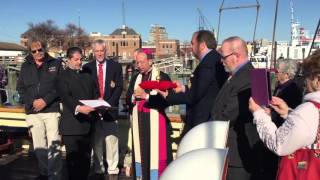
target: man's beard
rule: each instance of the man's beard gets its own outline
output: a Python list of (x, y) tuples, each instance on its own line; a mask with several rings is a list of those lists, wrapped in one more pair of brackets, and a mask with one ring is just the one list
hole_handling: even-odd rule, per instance
[(231, 73), (233, 71), (228, 68), (229, 67), (224, 66), (224, 70), (228, 73)]

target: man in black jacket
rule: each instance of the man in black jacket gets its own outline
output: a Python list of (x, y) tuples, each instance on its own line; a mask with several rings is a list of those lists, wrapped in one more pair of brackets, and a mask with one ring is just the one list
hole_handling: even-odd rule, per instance
[(188, 86), (180, 86), (176, 89), (176, 93), (163, 94), (168, 102), (173, 105), (174, 104), (187, 104), (186, 125), (184, 131), (185, 132), (197, 125), (201, 123), (209, 121), (210, 117), (210, 111), (213, 106), (214, 101), (217, 94), (224, 82), (227, 78), (227, 73), (225, 72), (220, 60), (221, 59), (219, 53), (215, 50), (217, 45), (214, 35), (211, 31), (201, 30), (194, 33), (191, 41), (192, 47), (192, 51), (194, 55), (200, 62), (196, 68), (191, 76), (190, 82)]
[(94, 81), (89, 74), (79, 72), (82, 62), (82, 50), (77, 47), (72, 47), (67, 50), (67, 58), (68, 56), (67, 68), (58, 76), (57, 87), (58, 93), (62, 100), (63, 108), (59, 130), (63, 137), (64, 142), (66, 146), (66, 156), (69, 179), (72, 180), (86, 180), (89, 174), (91, 153), (90, 137), (92, 132), (92, 125), (94, 122), (94, 116), (92, 113), (96, 109), (82, 104), (78, 100), (84, 100), (97, 99), (99, 95), (96, 85)]
[[(45, 45), (38, 40), (32, 40), (30, 47), (31, 54), (26, 57), (26, 61), (22, 65), (21, 70), (17, 85), (17, 90), (21, 98), (21, 102), (24, 104), (26, 113), (26, 121), (32, 134), (33, 144), (39, 165), (40, 177), (48, 177), (50, 179), (61, 179), (61, 167), (60, 146), (61, 138), (58, 132), (58, 125), (60, 116), (59, 109), (59, 99), (55, 87), (56, 78), (61, 68), (61, 62), (48, 55), (45, 51)], [(52, 157), (48, 158), (48, 153)]]

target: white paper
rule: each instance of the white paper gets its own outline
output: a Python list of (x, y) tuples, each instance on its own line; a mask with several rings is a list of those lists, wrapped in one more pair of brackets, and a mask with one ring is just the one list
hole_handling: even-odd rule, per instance
[(81, 100), (79, 101), (85, 105), (89, 106), (93, 108), (102, 107), (108, 108), (112, 106), (107, 102), (101, 99), (97, 100)]

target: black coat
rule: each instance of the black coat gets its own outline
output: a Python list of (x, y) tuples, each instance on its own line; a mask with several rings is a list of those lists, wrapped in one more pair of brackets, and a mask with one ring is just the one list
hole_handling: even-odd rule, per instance
[[(288, 81), (281, 85), (280, 84), (275, 88), (274, 93), (273, 95), (278, 97), (284, 100), (290, 108), (294, 109), (299, 105), (302, 103), (303, 98), (303, 94), (302, 90), (298, 86), (294, 80), (288, 80)], [(279, 114), (272, 110), (272, 120), (279, 128), (284, 121), (284, 120)]]
[(43, 64), (38, 69), (32, 55), (27, 56), (25, 61), (22, 65), (21, 70), (17, 84), (17, 90), (20, 96), (20, 100), (25, 106), (26, 114), (31, 114), (38, 113), (33, 110), (33, 101), (36, 99), (41, 98), (45, 101), (47, 105), (44, 109), (40, 111), (40, 113), (55, 112), (59, 112), (59, 99), (55, 87), (56, 79), (61, 69), (61, 61), (53, 58), (46, 53)]
[[(103, 99), (109, 103), (112, 107), (118, 107), (119, 103), (119, 100), (122, 92), (123, 86), (123, 81), (122, 68), (120, 64), (112, 60), (106, 60), (106, 70), (103, 70), (106, 72), (105, 83), (104, 95)], [(98, 81), (97, 69), (96, 60), (93, 60), (83, 66), (83, 72), (88, 73), (89, 73), (96, 83), (97, 87), (99, 86)], [(114, 110), (109, 110), (104, 113), (103, 116), (104, 121), (114, 121), (117, 119), (118, 113), (118, 109), (112, 109)]]
[(94, 114), (86, 115), (81, 113), (75, 114), (76, 105), (77, 106), (82, 104), (78, 100), (84, 100), (97, 99), (99, 95), (98, 89), (97, 89), (96, 85), (91, 76), (85, 73), (78, 73), (75, 71), (68, 68), (59, 75), (57, 83), (57, 91), (62, 100), (63, 108), (60, 121), (59, 128), (60, 134), (65, 135), (84, 135), (89, 133), (91, 129), (91, 124), (94, 123)]
[(227, 78), (228, 75), (225, 71), (223, 66), (221, 62), (221, 57), (216, 50), (211, 50), (202, 60), (196, 68), (193, 73), (190, 80), (191, 86), (190, 88), (186, 87), (186, 93), (169, 93), (167, 100), (171, 105), (178, 104), (187, 104), (186, 124), (188, 130), (195, 126), (201, 123), (206, 122), (210, 119), (210, 112), (213, 106), (214, 101), (219, 90)]
[(214, 120), (230, 120), (230, 126), (227, 147), (229, 147), (229, 166), (244, 168), (248, 173), (259, 174), (264, 166), (263, 156), (268, 150), (264, 146), (257, 133), (256, 127), (253, 123), (253, 118), (251, 113), (248, 108), (249, 104), (249, 99), (251, 95), (251, 91), (250, 72), (253, 68), (252, 64), (249, 62), (239, 69), (239, 71), (234, 74), (230, 80), (226, 81), (217, 96), (211, 114)]

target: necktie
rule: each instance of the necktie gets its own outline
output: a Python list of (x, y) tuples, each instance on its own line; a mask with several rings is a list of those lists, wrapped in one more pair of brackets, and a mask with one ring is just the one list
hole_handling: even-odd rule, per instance
[(103, 74), (103, 64), (101, 63), (97, 66), (99, 67), (98, 72), (98, 80), (99, 86), (100, 98), (103, 98), (104, 94), (104, 89)]

